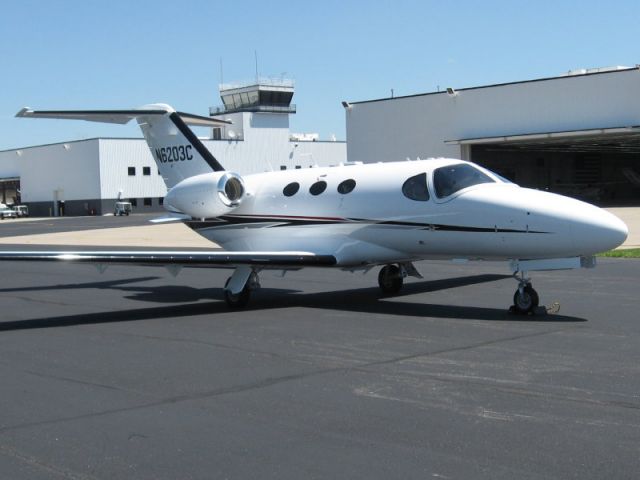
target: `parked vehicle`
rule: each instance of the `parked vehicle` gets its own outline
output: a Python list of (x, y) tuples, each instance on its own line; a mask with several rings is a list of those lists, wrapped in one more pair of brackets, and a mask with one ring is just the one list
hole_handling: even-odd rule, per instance
[(1, 207), (0, 208), (0, 219), (3, 220), (6, 218), (16, 218), (16, 212), (12, 209), (5, 205)]
[(132, 204), (129, 202), (125, 202), (119, 201), (115, 203), (114, 216), (119, 216), (126, 215), (128, 216), (132, 211)]
[(27, 206), (25, 205), (19, 205), (12, 207), (15, 212), (17, 217), (29, 217), (29, 211)]

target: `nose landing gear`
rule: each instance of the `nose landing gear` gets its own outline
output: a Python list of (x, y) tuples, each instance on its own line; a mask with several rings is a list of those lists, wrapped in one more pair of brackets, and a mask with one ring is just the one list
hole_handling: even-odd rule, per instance
[(515, 313), (522, 314), (534, 313), (539, 304), (539, 297), (537, 293), (532, 287), (530, 279), (526, 277), (526, 272), (520, 272), (520, 278), (517, 277), (519, 272), (515, 272), (513, 277), (517, 280), (519, 284), (518, 288), (514, 294), (513, 300), (514, 304), (509, 310)]

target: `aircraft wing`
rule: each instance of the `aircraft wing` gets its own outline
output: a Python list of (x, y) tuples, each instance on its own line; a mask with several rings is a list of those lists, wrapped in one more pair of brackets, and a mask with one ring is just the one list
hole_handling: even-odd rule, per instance
[(280, 252), (183, 251), (115, 251), (101, 250), (99, 251), (0, 251), (0, 261), (51, 261), (85, 263), (91, 263), (105, 266), (111, 264), (155, 265), (164, 266), (191, 266), (230, 267), (242, 265), (262, 266), (272, 268), (281, 268), (317, 266), (332, 266), (336, 264), (336, 258), (331, 255), (319, 255), (309, 252), (284, 251)]

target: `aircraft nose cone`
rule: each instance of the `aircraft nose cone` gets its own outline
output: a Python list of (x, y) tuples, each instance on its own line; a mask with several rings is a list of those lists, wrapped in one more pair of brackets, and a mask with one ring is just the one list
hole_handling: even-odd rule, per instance
[(575, 244), (581, 248), (583, 254), (595, 254), (613, 249), (624, 243), (628, 235), (628, 227), (624, 222), (614, 215), (604, 210), (595, 207), (589, 212), (589, 216), (576, 224), (573, 229), (573, 235)]

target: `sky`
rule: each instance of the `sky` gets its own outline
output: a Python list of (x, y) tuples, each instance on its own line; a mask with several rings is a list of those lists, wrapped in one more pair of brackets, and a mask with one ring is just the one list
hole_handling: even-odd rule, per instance
[(25, 105), (37, 109), (104, 109), (132, 108), (154, 102), (168, 103), (180, 111), (207, 115), (209, 106), (222, 104), (217, 91), (222, 69), (224, 83), (255, 79), (257, 55), (259, 76), (292, 78), (295, 82), (297, 114), (291, 116), (291, 132), (319, 132), (321, 139), (345, 139), (345, 116), (341, 101), (365, 100), (395, 96), (429, 92), (450, 87), (459, 88), (554, 76), (572, 69), (620, 65), (633, 66), (640, 62), (639, 20), (640, 1), (533, 1), (329, 0), (315, 1), (117, 0), (0, 0), (0, 150), (95, 137), (141, 137), (135, 123), (119, 126), (77, 121), (17, 119), (13, 115)]

